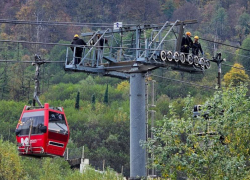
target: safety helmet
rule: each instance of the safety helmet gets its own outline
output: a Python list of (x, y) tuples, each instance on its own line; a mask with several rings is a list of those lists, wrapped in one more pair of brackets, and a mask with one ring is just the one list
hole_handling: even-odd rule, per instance
[(74, 37), (79, 37), (79, 35), (77, 34), (75, 34)]
[(199, 37), (197, 36), (195, 36), (194, 39), (199, 39)]
[(190, 32), (186, 32), (186, 35), (191, 36), (191, 33)]

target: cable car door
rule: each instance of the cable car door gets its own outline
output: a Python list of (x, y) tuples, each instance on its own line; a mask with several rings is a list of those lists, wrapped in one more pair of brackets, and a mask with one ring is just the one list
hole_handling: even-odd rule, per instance
[(54, 111), (49, 111), (48, 126), (48, 136), (47, 153), (50, 154), (58, 155), (59, 156), (63, 156), (64, 154), (65, 149), (67, 145), (69, 137), (69, 132), (68, 127), (66, 123), (66, 119), (63, 113), (58, 112)]

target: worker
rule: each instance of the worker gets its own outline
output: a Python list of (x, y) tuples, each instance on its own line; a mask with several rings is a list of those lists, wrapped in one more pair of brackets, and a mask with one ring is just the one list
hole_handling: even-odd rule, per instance
[(191, 37), (190, 39), (191, 33), (190, 32), (186, 32), (186, 36), (182, 38), (181, 47), (181, 52), (184, 52), (186, 55), (189, 54), (189, 49), (192, 48), (193, 44)]
[(108, 44), (108, 40), (104, 38), (101, 38), (101, 36), (99, 33), (97, 36), (99, 42), (98, 47), (99, 45), (98, 50), (98, 54), (97, 61), (102, 63), (103, 55), (103, 51), (104, 47), (103, 47), (105, 43), (108, 47), (109, 45)]
[[(75, 47), (75, 60), (74, 64), (79, 64), (81, 60), (83, 49), (82, 47)], [(73, 40), (71, 44), (78, 45), (86, 45), (85, 41), (83, 39), (79, 38), (79, 35), (77, 34), (75, 34)], [(74, 53), (74, 47), (71, 47), (71, 48)]]
[(193, 44), (192, 49), (192, 54), (198, 56), (199, 54), (199, 50), (201, 53), (203, 57), (204, 54), (200, 43), (198, 42), (199, 38), (200, 37), (196, 36), (195, 35)]

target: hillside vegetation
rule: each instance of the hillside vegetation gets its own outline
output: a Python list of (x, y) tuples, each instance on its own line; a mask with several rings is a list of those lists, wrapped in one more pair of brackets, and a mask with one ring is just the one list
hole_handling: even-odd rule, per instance
[[(223, 91), (230, 86), (235, 87), (249, 81), (250, 58), (250, 4), (248, 0), (213, 0), (123, 0), (119, 1), (115, 0), (84, 0), (52, 0), (2, 0), (0, 4), (0, 11), (1, 19), (36, 21), (91, 23), (105, 23), (122, 22), (126, 24), (157, 24), (169, 21), (197, 19), (199, 23), (185, 26), (186, 30), (200, 37), (200, 42), (205, 53), (205, 57), (211, 59), (217, 52), (221, 52), (228, 66), (222, 64), (222, 86)], [(42, 103), (48, 102), (53, 106), (60, 106), (64, 108), (71, 132), (69, 148), (76, 148), (86, 146), (85, 157), (89, 159), (93, 166), (105, 160), (106, 165), (120, 173), (124, 166), (124, 175), (129, 177), (129, 88), (129, 81), (112, 78), (73, 72), (64, 72), (63, 63), (51, 63), (42, 66), (41, 79), (41, 94), (40, 99)], [(42, 171), (28, 169), (37, 162), (41, 168), (46, 168), (52, 161), (55, 166), (57, 172), (63, 165), (68, 178), (77, 179), (79, 175), (69, 169), (67, 164), (58, 159), (45, 159), (40, 161), (19, 158), (11, 143), (15, 143), (15, 136), (14, 131), (24, 105), (30, 104), (33, 99), (35, 67), (26, 63), (8, 63), (0, 62), (0, 117), (1, 121), (0, 132), (1, 139), (0, 146), (11, 146), (13, 154), (5, 157), (14, 158), (21, 169), (1, 169), (0, 178), (5, 177), (4, 173), (11, 171), (16, 171), (12, 179), (29, 176), (33, 179), (44, 179)], [(155, 89), (156, 107), (150, 109), (156, 111), (155, 121), (157, 126), (169, 126), (170, 121), (175, 122), (174, 127), (179, 128), (176, 122), (182, 118), (187, 118), (187, 114), (183, 110), (188, 95), (192, 97), (192, 106), (196, 104), (204, 104), (209, 97), (216, 105), (217, 99), (212, 96), (219, 96), (214, 89), (217, 85), (217, 66), (214, 62), (211, 68), (203, 74), (191, 74), (163, 69), (156, 69), (150, 78), (156, 80)], [(19, 24), (0, 23), (0, 40), (6, 40), (36, 42), (70, 44), (74, 34), (99, 30), (104, 28), (91, 25), (79, 27), (71, 25), (63, 26)], [(40, 54), (42, 58), (54, 61), (65, 61), (66, 46), (5, 42), (0, 43), (0, 59), (25, 61), (34, 59), (34, 54)], [(162, 175), (176, 177), (178, 173), (171, 168), (175, 167), (187, 174), (192, 171), (190, 177), (202, 178), (208, 175), (198, 176), (194, 174), (202, 172), (196, 168), (201, 165), (194, 163), (191, 169), (187, 168), (188, 164), (174, 164), (174, 167), (165, 166), (159, 161), (154, 164), (160, 170)], [(234, 157), (233, 163), (237, 163), (239, 159), (242, 166), (248, 163), (247, 152), (229, 153), (225, 155)], [(233, 139), (234, 133), (238, 133), (241, 141), (248, 141), (248, 137), (238, 131), (234, 132), (229, 128), (228, 138), (237, 144), (237, 140)], [(248, 86), (244, 86), (244, 92), (241, 98), (245, 99), (249, 95)], [(222, 169), (215, 178), (219, 178), (227, 173), (234, 173)], [(249, 115), (238, 120), (248, 124)], [(228, 107), (228, 112), (235, 112), (236, 106)], [(79, 109), (75, 107), (78, 92), (79, 94)], [(202, 150), (201, 156), (208, 159), (211, 158)], [(175, 134), (179, 137), (182, 133), (191, 130), (181, 127), (186, 130)], [(202, 159), (200, 160), (205, 163), (206, 167), (212, 164)], [(1, 155), (0, 167), (4, 166)], [(179, 154), (178, 159), (166, 159), (171, 162), (178, 160)], [(30, 164), (23, 168), (21, 163)], [(217, 153), (223, 153), (221, 146)], [(248, 145), (244, 144), (243, 148), (248, 149)], [(172, 112), (173, 106), (175, 110), (174, 117)], [(6, 153), (1, 148), (0, 154)], [(223, 157), (224, 165), (228, 162)], [(187, 163), (182, 158), (180, 163)], [(168, 174), (170, 169), (175, 174)], [(237, 68), (231, 68), (235, 63)], [(54, 164), (60, 161), (58, 167)], [(59, 172), (58, 177), (64, 177)], [(246, 113), (244, 109), (239, 113)], [(241, 100), (246, 104), (250, 102)], [(162, 157), (158, 155), (158, 160)], [(155, 76), (168, 77), (163, 78)], [(240, 108), (241, 104), (237, 104)], [(170, 142), (175, 146), (174, 142)]]

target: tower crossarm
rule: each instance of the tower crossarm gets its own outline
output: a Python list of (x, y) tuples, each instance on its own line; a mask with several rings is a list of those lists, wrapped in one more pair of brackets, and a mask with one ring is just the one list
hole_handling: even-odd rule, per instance
[[(197, 20), (193, 20), (183, 21), (177, 20), (173, 23), (167, 21), (163, 24), (155, 24), (119, 27), (118, 29), (112, 29), (100, 30), (93, 32), (82, 33), (81, 36), (88, 42), (86, 46), (82, 47), (83, 51), (81, 57), (76, 57), (74, 49), (73, 53), (67, 46), (67, 50), (65, 66), (65, 70), (70, 71), (80, 71), (90, 73), (101, 74), (105, 76), (117, 76), (121, 75), (121, 79), (127, 76), (124, 74), (135, 73), (145, 73), (161, 67), (170, 67), (175, 70), (193, 73), (203, 73), (205, 69), (210, 68), (210, 63), (204, 57), (200, 57), (189, 54), (180, 53), (178, 48), (183, 35), (183, 29), (186, 24), (190, 24), (197, 23)], [(75, 58), (81, 59), (79, 64), (75, 64)], [(153, 32), (157, 32), (155, 36)], [(175, 35), (177, 31), (178, 36)], [(172, 32), (174, 35), (170, 36)], [(147, 36), (150, 34), (151, 32), (151, 36)]]

